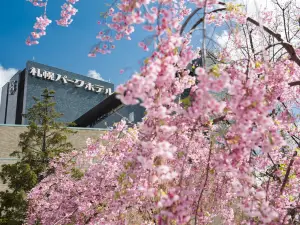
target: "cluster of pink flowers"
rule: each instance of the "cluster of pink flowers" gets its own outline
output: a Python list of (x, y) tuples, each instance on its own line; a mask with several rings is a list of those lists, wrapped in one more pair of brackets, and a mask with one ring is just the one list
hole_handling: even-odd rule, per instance
[[(34, 30), (28, 38), (27, 38), (25, 43), (30, 46), (34, 45), (39, 43), (38, 39), (42, 36), (46, 35), (46, 27), (52, 22), (47, 16), (46, 11), (47, 13), (47, 8), (48, 0), (26, 0), (30, 2), (35, 6), (44, 8), (44, 13), (42, 16), (35, 18), (38, 20), (37, 21), (34, 25)], [(67, 4), (66, 2), (62, 7), (61, 15), (61, 19), (56, 21), (58, 25), (64, 26), (68, 27), (67, 26), (71, 24), (73, 20), (70, 18), (73, 16), (77, 13), (77, 9), (73, 7), (74, 4), (80, 0), (67, 0)]]
[[(191, 11), (191, 9), (187, 7), (184, 0), (174, 2), (170, 1), (164, 1), (158, 9), (155, 1), (127, 1), (123, 0), (115, 8), (110, 8), (107, 12), (103, 14), (103, 22), (98, 23), (104, 25), (110, 29), (109, 33), (106, 29), (104, 31), (100, 31), (96, 38), (101, 40), (99, 44), (93, 48), (89, 54), (90, 57), (95, 57), (97, 53), (106, 54), (111, 52), (103, 48), (103, 46), (110, 46), (110, 42), (114, 40), (120, 40), (122, 39), (131, 40), (130, 36), (135, 30), (134, 25), (141, 25), (143, 29), (154, 34), (156, 38), (170, 32), (175, 29), (177, 30), (180, 28), (179, 24)], [(148, 51), (150, 46), (154, 41), (148, 42), (147, 40), (143, 40), (138, 44), (143, 50)]]
[[(105, 24), (111, 29), (100, 32), (98, 37), (102, 42), (89, 54), (94, 57), (98, 53), (106, 54), (110, 52), (113, 40), (129, 37), (134, 30), (134, 25), (153, 26), (157, 40), (155, 49), (139, 71), (125, 84), (117, 87), (118, 98), (126, 105), (140, 104), (146, 108), (146, 114), (142, 122), (132, 128), (128, 128), (124, 120), (118, 123), (114, 130), (101, 134), (98, 140), (88, 139), (86, 149), (62, 156), (51, 163), (55, 173), (44, 179), (28, 196), (29, 204), (27, 224), (35, 224), (38, 220), (43, 224), (157, 224), (161, 225), (178, 224), (207, 224), (212, 222), (221, 224), (291, 224), (299, 214), (300, 152), (300, 132), (291, 108), (299, 106), (300, 85), (290, 85), (300, 80), (300, 66), (294, 58), (286, 58), (273, 62), (258, 55), (255, 59), (233, 61), (227, 49), (223, 50), (222, 59), (228, 64), (217, 64), (209, 68), (194, 66), (191, 70), (187, 69), (191, 62), (199, 56), (199, 48), (196, 52), (191, 45), (191, 36), (180, 36), (180, 22), (187, 17), (190, 11), (183, 0), (158, 1), (162, 7), (155, 8), (156, 0), (121, 0), (114, 9), (110, 8), (106, 17), (111, 17), (112, 23)], [(246, 17), (238, 6), (228, 3), (220, 21), (211, 17), (209, 22), (220, 24), (226, 20), (244, 23)], [(219, 7), (218, 1), (190, 1), (201, 7), (206, 2), (209, 10)], [(236, 49), (242, 46), (243, 39), (238, 35), (233, 38)], [(179, 96), (189, 88), (188, 97), (180, 100)], [(143, 41), (138, 44), (147, 51), (149, 46)]]
[(41, 7), (45, 7), (47, 3), (47, 0), (26, 0), (30, 2), (35, 6)]
[(60, 19), (56, 21), (58, 25), (68, 27), (73, 21), (73, 19), (71, 17), (75, 15), (78, 11), (77, 9), (73, 7), (74, 4), (80, 0), (67, 0), (67, 3), (64, 4), (61, 8), (62, 8), (61, 15), (61, 19)]
[(48, 19), (46, 15), (43, 16), (37, 17), (36, 20), (37, 20), (34, 26), (35, 31), (34, 31), (30, 34), (32, 35), (27, 38), (26, 43), (28, 45), (32, 45), (40, 43), (36, 40), (38, 39), (42, 36), (46, 35), (46, 28), (52, 21)]
[[(126, 160), (130, 161), (130, 154), (128, 150), (133, 147), (134, 143), (133, 137), (126, 136), (120, 139), (119, 136), (124, 128), (124, 124), (120, 123), (114, 131), (103, 135), (98, 141), (89, 139), (87, 142), (87, 148), (83, 151), (73, 151), (72, 153), (62, 155), (51, 163), (51, 167), (55, 169), (55, 173), (42, 181), (39, 188), (33, 189), (29, 195), (31, 212), (28, 218), (28, 224), (35, 224), (37, 217), (42, 224), (66, 224), (71, 223), (75, 220), (77, 224), (103, 224), (112, 223), (116, 220), (115, 215), (121, 213), (126, 210), (127, 203), (120, 207), (121, 201), (116, 198), (116, 193), (122, 191), (120, 186), (121, 180), (121, 172), (124, 168)], [(117, 199), (116, 204), (110, 204), (110, 199)], [(45, 199), (45, 194), (50, 198)], [(115, 147), (115, 151), (110, 150)], [(111, 214), (110, 210), (115, 212)]]

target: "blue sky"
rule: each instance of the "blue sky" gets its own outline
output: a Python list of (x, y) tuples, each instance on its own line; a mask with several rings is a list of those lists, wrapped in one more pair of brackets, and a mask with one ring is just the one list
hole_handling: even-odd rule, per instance
[[(65, 4), (65, 0), (49, 0), (47, 14), (52, 21), (51, 25), (46, 29), (47, 35), (40, 38), (40, 44), (30, 47), (25, 44), (25, 40), (32, 31), (36, 18), (43, 14), (43, 8), (35, 7), (29, 2), (25, 0), (0, 0), (0, 89), (7, 80), (7, 77), (18, 69), (24, 69), (26, 61), (34, 59), (38, 62), (84, 75), (87, 75), (89, 70), (96, 70), (106, 80), (110, 80), (116, 86), (127, 81), (135, 70), (139, 70), (139, 61), (144, 59), (149, 54), (138, 47), (137, 43), (145, 38), (150, 33), (140, 30), (133, 33), (131, 41), (124, 40), (120, 41), (116, 41), (116, 49), (109, 55), (99, 55), (95, 58), (89, 58), (87, 55), (92, 46), (99, 41), (95, 38), (102, 27), (96, 23), (100, 18), (100, 13), (108, 10), (104, 3), (110, 3), (112, 0), (100, 0), (96, 1), (88, 0), (81, 0), (74, 5), (79, 11), (74, 17), (73, 23), (67, 28), (56, 25), (55, 20), (60, 18), (61, 5)], [(198, 46), (203, 35), (195, 33), (193, 36), (193, 43)], [(119, 73), (120, 69), (132, 68), (123, 74)], [(220, 33), (222, 29), (218, 29), (216, 33)]]
[[(117, 41), (115, 50), (109, 55), (99, 55), (95, 58), (89, 58), (87, 55), (92, 46), (97, 43), (96, 34), (102, 29), (97, 23), (100, 17), (100, 12), (106, 11), (105, 1), (80, 0), (75, 6), (79, 11), (74, 18), (73, 22), (68, 28), (57, 26), (55, 20), (59, 18), (61, 9), (60, 7), (65, 1), (63, 0), (49, 1), (48, 6), (48, 16), (52, 21), (51, 25), (46, 29), (47, 35), (40, 39), (40, 44), (28, 47), (25, 43), (26, 38), (33, 30), (33, 26), (38, 16), (42, 15), (43, 9), (38, 7), (34, 7), (31, 3), (24, 0), (18, 0), (12, 1), (0, 0), (0, 60), (1, 70), (5, 70), (9, 68), (24, 69), (27, 60), (31, 60), (34, 58), (37, 62), (64, 69), (73, 72), (85, 75), (91, 70), (96, 70), (105, 80), (109, 80), (116, 85), (123, 83), (130, 78), (133, 71), (139, 69), (138, 61), (146, 57), (148, 53), (143, 52), (137, 45), (137, 42), (141, 40), (148, 34), (142, 31), (136, 32), (132, 35), (132, 41)], [(121, 75), (119, 71), (124, 68), (131, 68), (134, 69)]]
[[(27, 60), (34, 60), (40, 63), (56, 67), (87, 76), (89, 70), (94, 70), (101, 74), (102, 78), (106, 80), (110, 80), (116, 86), (127, 81), (131, 76), (134, 71), (138, 71), (140, 66), (138, 62), (146, 58), (151, 52), (145, 52), (136, 44), (151, 34), (140, 29), (133, 33), (131, 41), (124, 40), (115, 42), (116, 48), (110, 55), (103, 55), (99, 54), (96, 58), (89, 58), (87, 55), (92, 46), (98, 42), (95, 35), (104, 27), (97, 24), (97, 22), (100, 18), (100, 13), (108, 10), (104, 3), (110, 3), (111, 0), (103, 1), (81, 0), (74, 5), (79, 11), (73, 18), (73, 23), (67, 28), (56, 25), (55, 21), (60, 18), (61, 5), (65, 4), (65, 0), (49, 0), (47, 8), (47, 17), (53, 21), (47, 28), (47, 35), (40, 38), (40, 44), (33, 46), (26, 46), (25, 40), (33, 30), (33, 26), (37, 17), (43, 14), (43, 8), (35, 7), (29, 2), (25, 0), (0, 0), (0, 89), (8, 80), (6, 77), (17, 69), (24, 69)], [(194, 37), (198, 46), (200, 37), (195, 34)], [(120, 69), (129, 68), (124, 74), (120, 74)], [(9, 72), (6, 69), (12, 68)]]

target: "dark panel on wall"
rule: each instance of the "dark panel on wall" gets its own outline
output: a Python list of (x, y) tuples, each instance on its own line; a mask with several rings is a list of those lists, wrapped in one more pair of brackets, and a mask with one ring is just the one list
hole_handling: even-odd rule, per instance
[(98, 104), (92, 108), (87, 112), (79, 117), (73, 122), (79, 127), (92, 127), (108, 115), (114, 110), (122, 106), (122, 102), (118, 99), (116, 97), (116, 93), (114, 93), (108, 97)]
[(6, 124), (15, 124), (16, 118), (17, 101), (18, 95), (18, 87), (20, 71), (12, 77), (9, 83), (8, 92), (8, 96), (7, 111)]
[(22, 115), (23, 109), (24, 93), (25, 75), (25, 68), (20, 74), (20, 76), (18, 86), (18, 91), (17, 104), (16, 115), (16, 119), (15, 124), (22, 124)]
[(111, 95), (84, 114), (75, 120), (74, 123), (79, 127), (84, 127), (103, 128), (112, 127), (114, 123), (119, 122), (124, 119), (130, 124), (134, 124), (141, 121), (145, 114), (145, 109), (139, 105), (123, 105), (121, 101), (116, 97), (118, 94), (114, 93)]
[(8, 85), (9, 87), (8, 83), (6, 84), (2, 87), (1, 99), (0, 114), (0, 124), (5, 124), (6, 122), (7, 105), (8, 95)]
[(139, 105), (123, 105), (123, 106), (114, 111), (109, 115), (98, 123), (93, 126), (95, 128), (102, 128), (113, 127), (114, 123), (120, 122), (123, 119), (125, 119), (127, 123), (132, 124), (134, 124), (142, 121), (143, 116), (144, 118), (145, 112), (145, 108), (144, 108)]
[[(26, 103), (23, 107), (23, 113), (34, 104), (33, 96), (40, 97), (44, 89), (47, 88), (56, 92), (55, 94), (56, 110), (64, 115), (61, 121), (67, 122), (71, 122), (78, 118), (99, 103), (108, 96), (103, 93), (98, 93), (86, 90), (85, 86), (81, 87), (76, 87), (73, 80), (82, 80), (87, 83), (88, 82), (98, 85), (103, 86), (106, 88), (111, 88), (113, 93), (113, 84), (105, 82), (84, 76), (59, 69), (41, 64), (29, 61), (26, 66), (26, 75), (25, 88), (24, 99)], [(39, 68), (41, 72), (45, 71), (52, 72), (56, 75), (54, 80), (49, 80), (30, 75), (31, 67)], [(63, 79), (57, 81), (53, 81), (58, 78), (58, 74), (70, 81), (64, 84)], [(77, 82), (77, 85), (81, 84), (81, 82)], [(27, 122), (24, 120), (23, 124)]]

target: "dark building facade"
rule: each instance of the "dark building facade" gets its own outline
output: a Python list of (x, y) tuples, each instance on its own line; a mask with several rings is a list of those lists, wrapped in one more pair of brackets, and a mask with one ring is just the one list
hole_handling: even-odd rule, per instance
[(54, 100), (56, 103), (56, 110), (64, 115), (59, 121), (68, 122), (75, 122), (77, 127), (106, 128), (111, 128), (117, 122), (121, 121), (122, 119), (126, 120), (128, 124), (133, 124), (141, 121), (145, 114), (145, 109), (138, 105), (131, 106), (123, 105), (120, 100), (116, 98), (116, 93), (113, 93), (114, 85), (110, 83), (88, 77), (31, 61), (28, 61), (24, 70), (19, 71), (13, 76), (9, 82), (2, 87), (2, 91), (0, 111), (0, 124), (27, 124), (26, 119), (21, 115), (26, 114), (28, 108), (31, 108), (34, 103), (33, 97), (42, 98), (41, 94), (45, 88), (55, 91)]
[(0, 113), (0, 124), (26, 124), (26, 121), (22, 115), (22, 114), (26, 114), (28, 108), (30, 108), (34, 103), (33, 96), (39, 98), (45, 88), (55, 91), (54, 101), (56, 102), (56, 110), (59, 112), (64, 114), (60, 121), (67, 122), (71, 122), (75, 120), (112, 94), (114, 88), (114, 84), (81, 75), (31, 61), (28, 61), (25, 69), (15, 74), (8, 83), (3, 86), (2, 91)]
[(145, 114), (145, 108), (139, 105), (125, 105), (116, 97), (116, 93), (114, 93), (108, 97), (104, 100), (92, 108), (73, 122), (79, 127), (105, 128), (109, 128), (113, 127), (114, 123), (124, 120), (130, 125), (137, 124), (135, 123), (141, 122)]

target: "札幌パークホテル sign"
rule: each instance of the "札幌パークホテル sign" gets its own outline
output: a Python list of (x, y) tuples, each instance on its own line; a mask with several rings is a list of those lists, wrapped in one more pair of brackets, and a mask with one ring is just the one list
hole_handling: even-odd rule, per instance
[(86, 82), (82, 80), (78, 79), (69, 79), (66, 75), (56, 74), (56, 73), (40, 69), (35, 67), (31, 67), (30, 70), (30, 74), (35, 77), (43, 79), (48, 80), (55, 82), (57, 82), (61, 81), (63, 85), (64, 84), (72, 83), (77, 88), (83, 88), (88, 91), (91, 91), (97, 93), (103, 93), (107, 95), (111, 95), (112, 91), (111, 92), (111, 88), (106, 88), (103, 86), (95, 84), (89, 83), (91, 82)]

